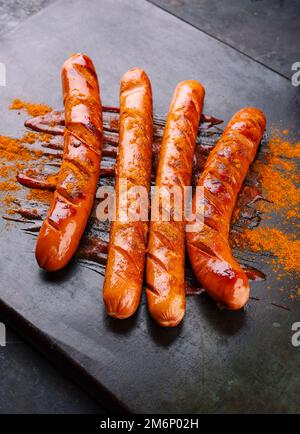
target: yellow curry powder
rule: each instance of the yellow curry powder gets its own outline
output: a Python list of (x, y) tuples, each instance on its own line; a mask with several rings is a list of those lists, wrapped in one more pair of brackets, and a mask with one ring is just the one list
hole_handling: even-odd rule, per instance
[(14, 99), (10, 107), (11, 110), (22, 110), (24, 109), (32, 117), (44, 115), (52, 111), (52, 108), (44, 104), (37, 104), (23, 101), (17, 98), (15, 99)]
[[(241, 234), (235, 235), (233, 240), (235, 245), (244, 248), (245, 247), (254, 252), (258, 252), (262, 250), (267, 251), (273, 255), (271, 262), (273, 266), (277, 271), (282, 270), (286, 273), (292, 272), (299, 275), (300, 267), (300, 242), (296, 237), (295, 232), (299, 225), (296, 220), (299, 215), (300, 201), (300, 192), (298, 187), (299, 179), (297, 172), (297, 165), (300, 154), (300, 142), (296, 143), (289, 143), (285, 138), (284, 140), (279, 136), (271, 138), (268, 147), (269, 153), (267, 154), (266, 161), (257, 160), (253, 166), (254, 171), (258, 174), (263, 190), (263, 197), (267, 200), (258, 202), (258, 208), (263, 214), (263, 220), (269, 220), (268, 227), (263, 227), (263, 221), (261, 226), (251, 229), (244, 230)], [(289, 225), (289, 230), (281, 230), (272, 226), (272, 216), (275, 213), (280, 219), (282, 229), (287, 221)], [(295, 231), (291, 231), (291, 226), (295, 227)]]
[[(16, 179), (17, 173), (28, 168), (31, 162), (37, 161), (41, 163), (41, 158), (44, 153), (40, 150), (36, 150), (27, 146), (35, 144), (37, 141), (47, 143), (51, 140), (51, 135), (43, 133), (30, 132), (25, 133), (21, 138), (16, 138), (0, 135), (0, 175), (1, 179), (0, 184), (0, 193), (4, 191), (4, 196), (0, 201), (8, 206), (17, 198), (12, 192), (19, 190), (21, 188)], [(10, 109), (19, 110), (24, 109), (29, 115), (33, 116), (44, 115), (52, 110), (50, 107), (43, 104), (36, 104), (15, 99), (11, 104)], [(41, 192), (39, 197), (45, 199), (49, 192)]]

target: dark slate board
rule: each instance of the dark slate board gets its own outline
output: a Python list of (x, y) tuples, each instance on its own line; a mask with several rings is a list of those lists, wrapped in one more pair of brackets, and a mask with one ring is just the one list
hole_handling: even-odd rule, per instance
[[(288, 304), (288, 290), (296, 284), (285, 278), (286, 291), (280, 293), (276, 276), (265, 262), (260, 264), (260, 269), (268, 274), (268, 290), (266, 282), (253, 284), (253, 295), (259, 295), (260, 301), (251, 300), (247, 311), (235, 312), (220, 311), (207, 296), (189, 297), (186, 319), (179, 328), (164, 330), (155, 325), (149, 317), (144, 302), (135, 318), (120, 323), (105, 316), (101, 298), (102, 277), (74, 262), (64, 271), (50, 276), (38, 269), (33, 255), (34, 240), (16, 228), (8, 228), (1, 218), (0, 315), (88, 390), (110, 409), (123, 407), (135, 412), (294, 412), (300, 409), (299, 378), (300, 350), (291, 346), (291, 324), (299, 319), (300, 308), (297, 302), (287, 311), (274, 306), (270, 302)], [(141, 66), (148, 72), (152, 81), (156, 112), (166, 112), (174, 86), (182, 79), (195, 78), (203, 82), (208, 92), (204, 111), (227, 120), (241, 106), (253, 104), (265, 110), (270, 124), (299, 131), (300, 96), (288, 81), (168, 14), (146, 2), (127, 0), (113, 2), (104, 0), (84, 2), (79, 0), (58, 2), (34, 16), (1, 40), (1, 61), (7, 64), (7, 87), (0, 89), (1, 134), (23, 134), (22, 117), (6, 109), (14, 97), (47, 103), (55, 107), (61, 107), (60, 70), (62, 62), (74, 51), (83, 51), (92, 56), (99, 75), (102, 91), (102, 100), (107, 104), (118, 104), (119, 77), (132, 66)]]
[(72, 382), (51, 365), (48, 360), (29, 345), (16, 333), (7, 326), (6, 347), (0, 347), (0, 364), (2, 376), (0, 392), (0, 414), (42, 414), (46, 413), (55, 414), (59, 413), (70, 414), (101, 414), (105, 413), (98, 403)]
[(299, 59), (299, 49), (295, 41), (300, 39), (300, 15), (299, 0), (284, 1), (280, 0), (231, 0), (223, 3), (218, 0), (149, 0), (153, 3), (181, 18), (204, 32), (244, 53), (259, 62), (289, 78), (292, 76), (291, 65)]

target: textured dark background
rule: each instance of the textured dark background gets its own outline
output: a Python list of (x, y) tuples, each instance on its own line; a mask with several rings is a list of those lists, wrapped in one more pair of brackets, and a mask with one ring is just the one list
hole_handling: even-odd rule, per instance
[(155, 4), (181, 18), (199, 29), (257, 61), (289, 78), (291, 74), (291, 63), (299, 61), (300, 15), (300, 0), (294, 0), (176, 0), (150, 0)]
[[(257, 61), (287, 77), (291, 75), (291, 64), (300, 60), (300, 56), (298, 44), (300, 39), (300, 18), (299, 14), (300, 2), (295, 0), (283, 1), (262, 0), (258, 1), (175, 0), (155, 0), (154, 3), (189, 22), (201, 30), (231, 46)], [(73, 413), (102, 412), (101, 408), (76, 386), (64, 377), (43, 358), (13, 332), (8, 330), (8, 345), (0, 350), (0, 369), (2, 374), (0, 392), (0, 413), (12, 412), (25, 413), (48, 412)], [(6, 1), (0, 2), (0, 48), (1, 46), (1, 36), (13, 29), (23, 20), (55, 1), (53, 0), (29, 0), (25, 1)]]

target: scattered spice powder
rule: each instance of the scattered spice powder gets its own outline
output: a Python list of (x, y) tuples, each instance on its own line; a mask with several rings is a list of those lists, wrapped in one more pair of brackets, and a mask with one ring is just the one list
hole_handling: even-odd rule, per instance
[(33, 149), (29, 149), (23, 144), (33, 144), (38, 138), (38, 133), (27, 133), (19, 139), (6, 136), (0, 136), (0, 147), (1, 155), (0, 153), (1, 163), (1, 169), (8, 162), (20, 163), (21, 165), (15, 168), (25, 167), (21, 163), (36, 159), (42, 156), (42, 151)]
[(50, 204), (51, 201), (53, 196), (53, 192), (45, 190), (31, 189), (30, 188), (26, 196), (28, 200), (29, 200), (41, 202), (46, 204)]
[(292, 209), (293, 210), (289, 210), (287, 213), (287, 215), (288, 219), (289, 219), (293, 218), (297, 216), (297, 212), (296, 211)]
[(10, 107), (11, 110), (22, 110), (22, 109), (26, 110), (29, 115), (33, 117), (38, 116), (44, 115), (49, 112), (52, 111), (52, 108), (44, 104), (35, 104), (30, 102), (26, 102), (21, 100), (17, 98), (18, 99), (14, 99)]
[(300, 156), (300, 142), (295, 144), (292, 144), (286, 141), (284, 141), (279, 137), (273, 137), (270, 141), (269, 146), (272, 153), (271, 159), (272, 157), (273, 161), (279, 161), (278, 159), (279, 157), (286, 158), (299, 158)]
[[(299, 270), (300, 258), (300, 240), (297, 240), (295, 234), (286, 234), (279, 230), (274, 228), (263, 227), (259, 227), (253, 230), (248, 230), (240, 235), (242, 239), (246, 239), (248, 247), (250, 247), (252, 251), (257, 252), (261, 250), (269, 251), (275, 254), (277, 261), (273, 259), (272, 262), (276, 270), (280, 270), (282, 268), (288, 272), (292, 270)], [(279, 278), (283, 276), (280, 274)]]
[(0, 169), (0, 174), (1, 178), (7, 178), (9, 175), (9, 168), (4, 164)]
[(39, 141), (45, 143), (49, 143), (51, 140), (52, 136), (50, 134), (44, 133), (39, 133)]
[(1, 181), (0, 184), (0, 191), (15, 191), (20, 189), (20, 186), (13, 182), (9, 181)]
[(16, 197), (10, 193), (8, 193), (5, 197), (5, 202), (7, 206), (9, 206), (14, 202), (16, 201)]
[(300, 156), (300, 142), (295, 144), (290, 143), (277, 136), (270, 139), (269, 146), (269, 152), (265, 162), (258, 160), (255, 164), (254, 168), (259, 174), (266, 199), (272, 202), (272, 206), (266, 202), (262, 203), (263, 205), (262, 210), (267, 212), (280, 211), (287, 215), (292, 209), (295, 213), (299, 210), (300, 198), (300, 192), (297, 186), (299, 179), (296, 168), (297, 160)]
[[(33, 145), (37, 142), (48, 143), (51, 139), (51, 135), (43, 133), (38, 133), (30, 131), (24, 134), (21, 138), (16, 138), (0, 135), (0, 175), (1, 179), (0, 184), (0, 202), (5, 204), (9, 208), (16, 199), (16, 197), (13, 193), (21, 188), (17, 181), (16, 177), (17, 173), (29, 167), (31, 163), (41, 164), (43, 152), (26, 145)], [(36, 104), (15, 99), (11, 104), (10, 109), (17, 110), (25, 109), (29, 115), (33, 116), (44, 115), (52, 110), (50, 107), (43, 104)], [(40, 199), (43, 197), (46, 201), (47, 192), (42, 192), (40, 195)], [(15, 212), (8, 208), (5, 212), (12, 213)]]
[[(300, 154), (300, 143), (289, 143), (285, 138), (284, 140), (277, 134), (276, 137), (272, 137), (269, 143), (268, 148), (264, 153), (264, 160), (258, 159), (255, 163), (253, 168), (261, 182), (263, 193), (263, 197), (267, 200), (257, 202), (257, 206), (259, 210), (263, 215), (262, 226), (251, 229), (246, 229), (241, 233), (234, 237), (234, 244), (240, 247), (249, 249), (254, 252), (258, 252), (261, 250), (268, 251), (272, 256), (270, 261), (277, 274), (279, 280), (288, 273), (293, 273), (297, 277), (300, 273), (300, 241), (296, 239), (295, 233), (289, 233), (288, 230), (284, 230), (285, 223), (293, 224), (296, 229), (297, 226), (294, 220), (299, 216), (300, 200), (300, 192), (298, 187), (299, 177), (297, 174), (297, 165)], [(272, 227), (272, 219), (275, 213), (280, 219), (282, 230)], [(263, 227), (263, 220), (268, 220), (268, 227)], [(300, 292), (297, 287), (291, 297), (295, 299), (295, 293)], [(280, 270), (284, 270), (284, 273), (279, 274)], [(284, 136), (289, 132), (283, 131)]]
[(29, 150), (25, 148), (24, 143), (31, 141), (31, 137), (25, 136), (21, 139), (17, 139), (5, 136), (0, 136), (0, 175), (2, 180), (0, 183), (0, 193), (2, 193), (0, 201), (8, 207), (15, 198), (12, 194), (4, 194), (6, 193), (16, 191), (20, 189), (20, 187), (16, 179), (16, 175), (18, 171), (24, 169), (25, 165), (30, 161), (37, 157), (34, 151)]
[(254, 165), (255, 169), (259, 174), (264, 191), (264, 195), (268, 201), (272, 202), (272, 206), (266, 201), (260, 203), (260, 210), (267, 212), (272, 210), (279, 211), (284, 209), (294, 209), (298, 207), (300, 202), (300, 192), (295, 185), (295, 175), (290, 172), (294, 167), (284, 168), (284, 172), (278, 168), (278, 163), (271, 160), (266, 163), (259, 161)]

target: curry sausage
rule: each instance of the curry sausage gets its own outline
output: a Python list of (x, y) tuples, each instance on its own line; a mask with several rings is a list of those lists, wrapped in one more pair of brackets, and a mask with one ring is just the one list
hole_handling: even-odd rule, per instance
[[(233, 116), (215, 147), (210, 153), (203, 172), (198, 182), (198, 186), (204, 189), (203, 227), (199, 230), (186, 232), (187, 248), (192, 268), (198, 280), (209, 294), (226, 308), (234, 310), (242, 308), (247, 302), (249, 298), (249, 285), (247, 276), (241, 267), (233, 257), (228, 240), (231, 218), (238, 194), (247, 173), (250, 165), (254, 159), (266, 125), (266, 120), (262, 111), (255, 108), (244, 108)], [(193, 212), (196, 207), (194, 195), (193, 202)]]
[(71, 56), (64, 64), (62, 70), (62, 83), (65, 111), (65, 122), (63, 158), (57, 181), (56, 189), (46, 218), (41, 228), (36, 245), (36, 258), (39, 265), (48, 271), (55, 271), (64, 267), (73, 256), (78, 246), (92, 208), (99, 176), (103, 134), (102, 117), (102, 112), (97, 75), (92, 62), (88, 56), (80, 53)]
[[(139, 305), (142, 289), (146, 249), (147, 247), (149, 194), (151, 174), (152, 140), (153, 123), (151, 83), (143, 69), (136, 68), (127, 72), (122, 78), (120, 88), (120, 117), (119, 146), (116, 170), (116, 219), (111, 223), (109, 250), (103, 292), (103, 297), (107, 312), (110, 316), (122, 319), (129, 317), (135, 312)], [(141, 188), (143, 197), (138, 196), (137, 188)], [(124, 197), (124, 193), (127, 197), (127, 202)], [(139, 210), (140, 205), (143, 209)]]
[[(152, 214), (149, 232), (149, 241), (146, 266), (146, 290), (149, 312), (157, 323), (166, 327), (176, 326), (183, 318), (185, 311), (185, 295), (184, 278), (185, 256), (185, 225), (183, 211), (184, 186), (190, 186), (196, 138), (203, 105), (205, 91), (201, 84), (193, 80), (180, 82), (175, 90), (168, 115), (163, 137), (156, 177), (156, 189), (153, 196), (152, 205)], [(177, 189), (182, 209), (175, 209), (175, 196), (170, 200), (169, 215), (164, 216), (164, 195), (172, 194)], [(157, 205), (159, 211), (158, 218), (154, 218), (153, 211)]]

